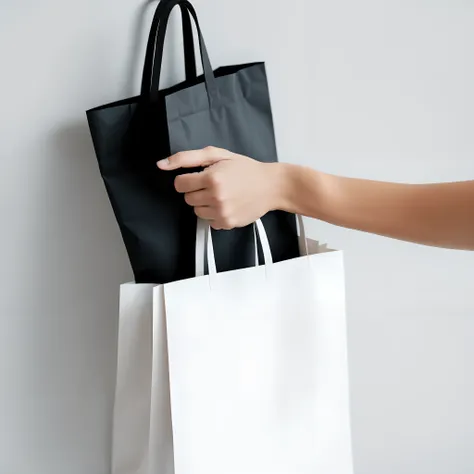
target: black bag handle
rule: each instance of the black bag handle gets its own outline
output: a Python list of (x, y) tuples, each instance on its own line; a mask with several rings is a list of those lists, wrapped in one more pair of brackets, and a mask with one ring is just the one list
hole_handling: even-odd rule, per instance
[(151, 88), (150, 93), (150, 99), (153, 103), (159, 99), (159, 88), (163, 55), (164, 48), (164, 44), (169, 17), (173, 8), (178, 4), (182, 7), (186, 7), (189, 12), (192, 16), (194, 20), (198, 34), (201, 55), (201, 59), (209, 102), (209, 106), (212, 107), (217, 103), (219, 97), (217, 84), (209, 58), (205, 42), (200, 27), (197, 15), (193, 6), (188, 0), (170, 0), (165, 4), (162, 16), (159, 23), (157, 41), (153, 66)]
[[(153, 62), (158, 32), (158, 27), (167, 3), (172, 0), (161, 0), (158, 4), (153, 18), (148, 39), (145, 57), (145, 61), (143, 70), (141, 91), (142, 95), (150, 93), (153, 67)], [(193, 33), (192, 29), (191, 18), (188, 10), (182, 5), (180, 5), (182, 18), (182, 23), (184, 42), (186, 79), (191, 80), (197, 78), (196, 64)]]

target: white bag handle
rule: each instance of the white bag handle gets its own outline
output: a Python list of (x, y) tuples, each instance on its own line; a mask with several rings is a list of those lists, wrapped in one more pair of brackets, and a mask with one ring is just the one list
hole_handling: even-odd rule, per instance
[[(198, 219), (197, 224), (196, 247), (196, 277), (205, 276), (205, 264), (208, 263), (208, 273), (212, 275), (217, 273), (214, 249), (212, 241), (212, 237), (211, 228), (208, 222), (202, 219)], [(255, 258), (256, 266), (258, 266), (258, 239), (261, 242), (264, 258), (265, 265), (271, 265), (273, 261), (269, 240), (262, 221), (260, 219), (255, 222), (254, 226)], [(298, 215), (299, 235), (299, 247), (301, 255), (309, 255), (308, 245), (307, 244), (305, 228), (302, 216)]]
[(197, 221), (196, 243), (195, 247), (196, 277), (200, 277), (205, 275), (205, 268), (207, 240), (208, 227), (209, 227), (208, 223), (205, 220), (198, 218)]
[[(208, 273), (212, 275), (217, 273), (217, 269), (215, 260), (214, 245), (213, 247), (211, 228), (208, 222), (202, 219), (198, 219), (197, 224), (196, 247), (196, 275), (197, 277), (205, 275), (205, 267), (206, 261), (208, 266)], [(264, 258), (265, 265), (271, 265), (273, 262), (269, 241), (262, 221), (260, 219), (254, 223), (254, 234), (255, 250), (256, 264), (258, 267), (258, 255), (257, 238), (261, 242)]]

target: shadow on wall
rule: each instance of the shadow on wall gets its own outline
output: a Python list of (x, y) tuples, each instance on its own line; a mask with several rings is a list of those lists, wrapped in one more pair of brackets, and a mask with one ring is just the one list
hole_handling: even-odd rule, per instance
[(41, 153), (45, 157), (31, 186), (38, 187), (30, 224), (34, 234), (28, 254), (28, 271), (22, 278), (22, 283), (28, 291), (22, 304), (25, 314), (31, 314), (18, 338), (22, 346), (22, 360), (18, 375), (25, 381), (21, 396), (31, 413), (23, 413), (21, 419), (29, 420), (32, 426), (30, 435), (35, 441), (31, 459), (44, 459), (51, 467), (51, 472), (60, 472), (61, 459), (68, 459), (71, 466), (81, 467), (86, 472), (97, 472), (98, 459), (105, 465), (109, 462), (110, 431), (115, 375), (119, 284), (131, 280), (131, 273), (122, 240), (98, 170), (86, 120), (57, 129), (48, 137)]
[(144, 51), (142, 51), (144, 32), (148, 33), (147, 12), (153, 3), (156, 6), (159, 2), (152, 0), (148, 0), (143, 3), (137, 11), (133, 29), (133, 36), (129, 58), (126, 64), (126, 73), (127, 77), (126, 86), (124, 91), (126, 96), (133, 96), (137, 90), (134, 86), (137, 76), (137, 71), (141, 71), (143, 66)]

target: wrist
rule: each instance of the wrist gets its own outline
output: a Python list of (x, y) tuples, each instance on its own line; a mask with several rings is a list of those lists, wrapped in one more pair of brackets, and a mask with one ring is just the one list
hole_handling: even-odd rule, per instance
[(329, 221), (333, 218), (333, 214), (337, 213), (335, 208), (339, 200), (338, 193), (339, 184), (337, 177), (309, 168), (301, 166), (283, 163), (272, 164), (273, 168), (273, 193), (272, 210), (282, 210), (290, 213), (303, 215)]
[(298, 202), (298, 194), (299, 182), (301, 178), (302, 167), (285, 163), (270, 163), (272, 179), (271, 180), (272, 185), (271, 200), (271, 210), (280, 210), (292, 213), (297, 213)]
[(268, 211), (275, 211), (279, 210), (284, 211), (288, 211), (289, 204), (290, 188), (292, 187), (291, 180), (288, 171), (288, 165), (283, 163), (275, 162), (277, 163), (271, 163), (265, 164), (267, 171), (266, 177), (268, 178), (268, 201), (267, 203)]

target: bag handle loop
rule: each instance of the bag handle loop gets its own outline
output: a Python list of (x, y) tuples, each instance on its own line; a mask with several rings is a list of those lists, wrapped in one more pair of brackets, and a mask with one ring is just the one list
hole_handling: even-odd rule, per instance
[(191, 3), (187, 0), (171, 0), (164, 5), (163, 14), (159, 22), (151, 83), (150, 100), (155, 103), (159, 97), (159, 88), (164, 47), (164, 43), (170, 14), (174, 7), (178, 5), (186, 7), (193, 18), (197, 30), (199, 41), (201, 55), (201, 59), (209, 102), (211, 108), (217, 103), (218, 97), (218, 90), (216, 78), (215, 79), (203, 36), (200, 27), (197, 15)]
[[(196, 276), (204, 276), (206, 263), (207, 265), (209, 275), (213, 275), (217, 273), (217, 268), (215, 260), (215, 254), (212, 239), (212, 231), (208, 222), (202, 219), (198, 219), (197, 224), (196, 247)], [(273, 260), (269, 240), (262, 221), (260, 219), (255, 222), (254, 227), (256, 239), (255, 240), (255, 253), (256, 258), (258, 254), (257, 246), (259, 240), (262, 247), (265, 265), (267, 266), (273, 264)], [(258, 266), (258, 257), (256, 259), (256, 266)]]
[[(163, 16), (164, 8), (170, 0), (161, 0), (158, 5), (155, 11), (150, 30), (146, 51), (142, 79), (141, 92), (142, 96), (150, 94), (153, 67), (154, 61), (154, 54), (156, 46), (159, 24)], [(196, 63), (194, 45), (194, 41), (190, 14), (188, 10), (184, 5), (180, 5), (182, 19), (182, 23), (184, 47), (185, 68), (186, 80), (191, 80), (197, 77)]]
[[(207, 264), (209, 276), (217, 273), (211, 228), (208, 222), (202, 219), (198, 218), (197, 223), (196, 246), (196, 277), (204, 276), (206, 273), (206, 262)], [(271, 265), (273, 261), (269, 240), (262, 221), (259, 219), (254, 224), (255, 265), (259, 266), (258, 257), (258, 241), (260, 241), (262, 247), (265, 265)], [(306, 231), (303, 217), (300, 215), (296, 215), (299, 229), (299, 247), (301, 256), (309, 256), (309, 249), (306, 235)]]

